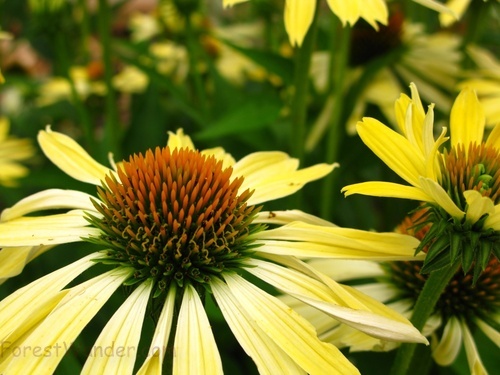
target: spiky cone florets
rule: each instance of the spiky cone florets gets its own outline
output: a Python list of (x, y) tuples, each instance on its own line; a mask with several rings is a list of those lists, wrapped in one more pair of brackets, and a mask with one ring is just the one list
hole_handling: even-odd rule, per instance
[(168, 288), (172, 281), (182, 288), (187, 282), (206, 286), (210, 279), (225, 270), (237, 268), (240, 263), (252, 250), (252, 243), (246, 239), (250, 233), (260, 229), (250, 225), (259, 208), (247, 205), (247, 201), (251, 195), (250, 191), (239, 192), (243, 178), (231, 179), (232, 169), (223, 167), (214, 157), (202, 155), (197, 151), (164, 147), (131, 156), (117, 171), (117, 175), (108, 175), (97, 192), (101, 201), (94, 201), (94, 206), (103, 217), (90, 216), (91, 222), (102, 230), (102, 236), (90, 239), (108, 247), (108, 262), (131, 265), (135, 270), (134, 277), (128, 283), (135, 283), (151, 277), (155, 282), (157, 295)]

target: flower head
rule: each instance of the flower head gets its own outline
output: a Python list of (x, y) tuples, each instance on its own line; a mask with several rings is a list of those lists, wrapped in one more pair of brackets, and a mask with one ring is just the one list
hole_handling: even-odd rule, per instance
[(365, 144), (409, 185), (385, 182), (368, 182), (346, 186), (342, 189), (347, 195), (360, 194), (411, 199), (426, 202), (429, 209), (420, 225), (433, 224), (432, 228), (421, 241), (418, 251), (429, 245), (423, 271), (428, 272), (459, 261), (466, 273), (474, 264), (474, 281), (488, 265), (491, 254), (500, 258), (500, 201), (498, 191), (500, 184), (500, 172), (498, 158), (500, 147), (499, 141), (500, 127), (495, 127), (487, 139), (483, 141), (485, 122), (484, 112), (473, 89), (465, 89), (459, 94), (451, 110), (449, 143), (445, 148), (447, 128), (443, 128), (437, 140), (433, 135), (433, 104), (425, 114), (416, 86), (411, 84), (412, 98), (402, 95), (396, 102), (396, 118), (401, 135), (372, 118), (364, 118), (357, 126), (358, 133)]
[[(294, 193), (305, 184), (331, 172), (335, 165), (321, 164), (298, 170), (298, 161), (280, 152), (260, 152), (251, 154), (237, 162), (220, 148), (199, 151), (182, 131), (170, 135), (167, 146), (135, 155), (111, 169), (96, 162), (73, 139), (49, 129), (40, 132), (38, 139), (45, 154), (66, 173), (81, 181), (97, 185), (97, 197), (77, 191), (50, 189), (27, 197), (2, 213), (0, 228), (0, 254), (21, 255), (33, 246), (45, 246), (82, 241), (98, 244), (101, 249), (20, 289), (0, 302), (0, 336), (1, 342), (0, 373), (53, 371), (63, 356), (60, 349), (74, 341), (115, 290), (124, 284), (132, 288), (132, 292), (102, 330), (82, 369), (84, 373), (106, 372), (132, 373), (137, 353), (133, 351), (117, 360), (93, 351), (109, 346), (137, 348), (141, 334), (141, 327), (148, 305), (153, 305), (157, 322), (150, 350), (138, 373), (160, 372), (165, 358), (170, 356), (173, 374), (222, 373), (222, 363), (204, 307), (206, 298), (214, 298), (233, 333), (262, 373), (293, 372), (355, 374), (358, 370), (332, 345), (321, 342), (310, 324), (297, 313), (243, 277), (249, 274), (371, 335), (394, 341), (427, 342), (407, 320), (378, 302), (334, 282), (299, 259), (307, 257), (344, 257), (384, 259), (410, 259), (418, 241), (410, 236), (341, 229), (300, 211), (262, 212), (259, 204)], [(89, 268), (98, 264), (111, 269), (70, 288), (67, 284)], [(15, 355), (16, 348), (44, 346), (51, 355), (20, 358)], [(44, 216), (32, 216), (38, 212), (55, 209), (70, 211)], [(19, 256), (18, 263), (31, 258)], [(24, 307), (28, 300), (31, 307), (28, 312)]]

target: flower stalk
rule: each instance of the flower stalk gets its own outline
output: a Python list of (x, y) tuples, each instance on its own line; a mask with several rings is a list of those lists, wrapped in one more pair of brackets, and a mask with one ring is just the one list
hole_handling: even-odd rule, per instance
[[(434, 310), (436, 304), (447, 285), (460, 267), (460, 263), (458, 260), (449, 266), (431, 272), (414, 307), (414, 311), (410, 320), (416, 329), (421, 331)], [(416, 344), (402, 344), (398, 350), (391, 371), (391, 375), (406, 374), (410, 363), (416, 350)]]

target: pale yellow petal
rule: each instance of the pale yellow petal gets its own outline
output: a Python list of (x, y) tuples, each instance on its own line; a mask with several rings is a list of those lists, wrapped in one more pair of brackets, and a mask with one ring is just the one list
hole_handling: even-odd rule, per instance
[[(5, 298), (0, 303), (0, 331), (0, 341), (14, 341), (34, 324), (33, 317), (34, 313), (41, 311), (50, 299), (59, 294), (60, 290), (80, 274), (95, 264), (94, 260), (104, 256), (98, 253), (93, 253), (51, 273), (42, 277), (19, 289)], [(29, 303), (30, 309), (25, 308)], [(51, 310), (45, 311), (45, 315), (49, 314), (47, 313)]]
[[(80, 374), (104, 374), (108, 373), (123, 374), (132, 374), (139, 346), (139, 341), (141, 337), (142, 325), (153, 284), (151, 280), (148, 280), (136, 287), (132, 293), (110, 319), (100, 334), (93, 346), (91, 354), (88, 357)], [(105, 348), (112, 348), (106, 351)]]
[(49, 189), (34, 194), (20, 200), (13, 206), (4, 210), (1, 215), (1, 221), (8, 221), (25, 215), (31, 213), (44, 210), (59, 209), (81, 209), (83, 210), (96, 211), (91, 201), (92, 196), (82, 192), (73, 190)]
[(320, 218), (314, 215), (308, 214), (302, 211), (298, 210), (288, 210), (284, 211), (262, 211), (257, 214), (252, 223), (258, 223), (275, 224), (284, 225), (295, 221), (299, 221), (310, 224), (326, 226), (336, 226), (336, 225), (326, 220)]
[(468, 151), (468, 146), (475, 143), (479, 145), (483, 140), (483, 136), (485, 124), (485, 116), (484, 111), (479, 101), (475, 92), (469, 88), (464, 88), (457, 97), (453, 105), (450, 116), (450, 123), (451, 143), (453, 147), (457, 147), (457, 145), (462, 144), (465, 148), (466, 154)]
[(155, 330), (151, 343), (147, 358), (138, 372), (137, 375), (161, 375), (163, 362), (166, 354), (171, 330), (172, 326), (177, 288), (174, 285), (170, 287), (159, 318)]
[(403, 185), (391, 182), (371, 181), (369, 182), (359, 183), (346, 186), (341, 191), (347, 196), (354, 194), (358, 194), (372, 196), (387, 197), (409, 199), (428, 202), (434, 200), (423, 191), (417, 187)]
[(170, 149), (183, 148), (187, 148), (191, 150), (195, 150), (194, 144), (189, 136), (184, 134), (183, 129), (179, 129), (175, 132), (177, 133), (169, 132), (169, 136), (168, 140), (167, 145)]
[(17, 357), (13, 355), (6, 359), (7, 366), (3, 369), (5, 373), (13, 374), (28, 373), (53, 373), (66, 352), (84, 328), (121, 284), (134, 272), (130, 269), (118, 268), (89, 280), (70, 289), (66, 295), (45, 319), (20, 345), (33, 348), (43, 348), (46, 355)]
[(234, 274), (224, 274), (224, 278), (233, 296), (237, 297), (238, 301), (253, 318), (258, 325), (272, 340), (300, 366), (307, 372), (311, 374), (358, 374), (359, 372), (342, 354), (339, 350), (332, 345), (320, 342), (312, 325), (276, 298), (263, 291), (239, 276)]
[(471, 375), (487, 375), (488, 373), (482, 362), (480, 357), (473, 337), (466, 323), (462, 321), (460, 323), (463, 335), (463, 340), (468, 364)]
[(223, 161), (223, 168), (227, 168), (232, 166), (236, 163), (235, 162), (234, 158), (221, 147), (216, 147), (218, 148), (205, 149), (201, 151), (201, 155), (213, 156), (217, 159)]
[(58, 167), (64, 172), (73, 178), (80, 181), (90, 183), (96, 185), (100, 185), (101, 181), (111, 170), (96, 161), (76, 142), (71, 138), (61, 133), (54, 132), (48, 126), (45, 131), (40, 131), (38, 135), (38, 141), (45, 155)]
[(286, 0), (285, 4), (284, 17), (285, 28), (287, 32), (291, 44), (301, 46), (302, 43), (313, 20), (315, 12), (316, 4), (316, 0)]
[(462, 332), (459, 320), (454, 317), (450, 318), (445, 327), (440, 341), (436, 347), (432, 349), (432, 356), (437, 363), (442, 366), (447, 366), (454, 362), (460, 350), (462, 342)]
[(21, 273), (25, 265), (40, 255), (53, 247), (51, 246), (25, 246), (23, 247), (5, 247), (0, 250), (0, 284), (9, 278), (17, 275)]
[(406, 318), (379, 302), (355, 289), (341, 285), (304, 263), (302, 265), (309, 268), (317, 280), (289, 268), (254, 259), (248, 262), (253, 266), (248, 271), (277, 288), (284, 293), (292, 296), (328, 314), (342, 322), (373, 336), (387, 340), (396, 341), (427, 343), (426, 339), (416, 330)]
[(217, 347), (204, 307), (197, 292), (193, 286), (189, 284), (184, 289), (184, 293), (178, 319), (174, 345), (174, 352), (173, 375), (223, 374), (221, 359)]
[(240, 188), (241, 191), (256, 189), (248, 201), (249, 204), (254, 205), (280, 198), (290, 195), (301, 189), (307, 183), (316, 180), (325, 176), (333, 170), (337, 165), (319, 164), (303, 169), (298, 169), (298, 159), (290, 158), (287, 154), (280, 152), (257, 152), (249, 155), (238, 161), (233, 167), (235, 177), (243, 176), (244, 180)]
[(246, 311), (244, 307), (239, 303), (237, 298), (232, 294), (227, 285), (218, 278), (214, 278), (211, 283), (212, 290), (225, 319), (239, 343), (256, 364), (260, 374), (266, 374), (270, 375), (279, 374), (305, 374), (289, 356), (284, 353), (282, 349), (263, 332), (253, 319)]
[(377, 120), (372, 118), (364, 118), (362, 122), (358, 122), (357, 129), (359, 135), (365, 144), (388, 166), (402, 178), (413, 186), (418, 186), (418, 177), (425, 174), (425, 159), (420, 149), (411, 143), (403, 136), (397, 133)]
[(293, 222), (277, 228), (262, 231), (256, 234), (254, 239), (261, 240), (265, 240), (265, 247), (259, 248), (259, 252), (268, 252), (267, 245), (272, 240), (286, 241), (294, 243), (304, 248), (300, 254), (303, 255), (308, 254), (317, 245), (319, 250), (323, 245), (329, 256), (340, 258), (348, 258), (351, 250), (353, 260), (363, 252), (367, 258), (380, 256), (388, 258), (394, 257), (394, 259), (415, 259), (413, 255), (419, 242), (415, 237), (392, 232), (382, 233), (345, 228), (315, 225), (299, 222)]
[(85, 213), (80, 210), (73, 210), (63, 214), (58, 214), (40, 217), (22, 217), (4, 223), (0, 223), (0, 247), (7, 247), (50, 245), (82, 241), (82, 237), (97, 236), (102, 232), (99, 229), (88, 226), (89, 222), (85, 219)]

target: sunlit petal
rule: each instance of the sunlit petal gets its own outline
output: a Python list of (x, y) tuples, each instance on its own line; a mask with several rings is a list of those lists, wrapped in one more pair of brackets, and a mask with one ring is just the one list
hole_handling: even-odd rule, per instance
[(316, 1), (308, 0), (286, 0), (284, 14), (284, 24), (291, 44), (300, 46), (302, 43), (313, 20), (316, 6)]
[(48, 126), (45, 131), (40, 131), (38, 135), (38, 141), (45, 155), (58, 167), (67, 174), (77, 180), (89, 183), (96, 185), (100, 185), (101, 181), (111, 170), (96, 161), (76, 142), (71, 138), (61, 133), (53, 132)]
[(73, 190), (49, 189), (31, 195), (19, 201), (13, 206), (4, 210), (1, 215), (1, 221), (7, 221), (31, 213), (43, 210), (58, 209), (62, 209), (66, 208), (71, 209), (78, 209), (96, 211), (91, 201), (92, 196), (82, 192)]

